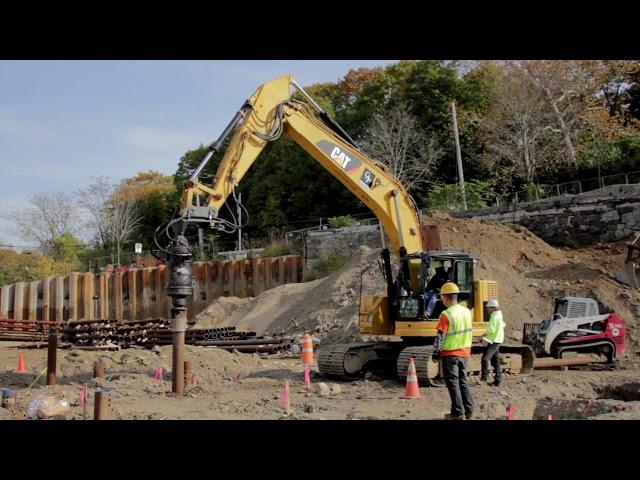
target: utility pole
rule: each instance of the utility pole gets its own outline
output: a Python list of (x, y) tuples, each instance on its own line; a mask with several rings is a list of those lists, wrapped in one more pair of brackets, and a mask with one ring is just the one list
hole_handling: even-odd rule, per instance
[(461, 155), (461, 152), (459, 140), (455, 102), (452, 102), (452, 114), (454, 135), (456, 148), (456, 152), (458, 171), (459, 180), (463, 202), (463, 206), (465, 211), (467, 210), (467, 205), (465, 189)]
[(239, 251), (242, 250), (242, 227), (241, 229), (242, 221), (241, 199), (241, 193), (239, 193), (238, 196), (237, 208), (238, 222), (238, 246), (237, 250)]

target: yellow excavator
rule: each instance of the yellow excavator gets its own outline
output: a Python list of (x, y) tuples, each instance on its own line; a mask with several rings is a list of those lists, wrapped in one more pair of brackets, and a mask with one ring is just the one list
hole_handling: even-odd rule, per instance
[[(389, 238), (397, 262), (396, 275), (392, 272), (391, 251), (382, 249), (383, 270), (387, 287), (386, 297), (361, 297), (359, 328), (361, 334), (395, 337), (396, 341), (379, 341), (333, 345), (321, 345), (318, 351), (319, 373), (334, 378), (354, 378), (368, 371), (393, 370), (402, 381), (405, 377), (409, 357), (414, 357), (418, 376), (424, 386), (438, 377), (438, 366), (429, 361), (436, 332), (438, 309), (434, 304), (438, 291), (428, 291), (436, 264), (461, 290), (459, 300), (472, 310), (473, 316), (473, 335), (477, 338), (486, 332), (487, 314), (484, 306), (489, 298), (499, 298), (497, 281), (474, 279), (474, 259), (462, 251), (439, 250), (438, 230), (421, 222), (419, 211), (412, 197), (383, 164), (369, 157), (332, 117), (328, 115), (289, 74), (263, 84), (242, 106), (184, 185), (179, 213), (167, 226), (168, 237), (171, 226), (177, 237), (184, 234), (187, 225), (193, 223), (228, 232), (239, 226), (219, 217), (220, 210), (230, 196), (236, 198), (235, 189), (268, 142), (277, 140), (283, 133), (291, 138), (365, 204), (375, 215)], [(503, 347), (506, 370), (521, 372), (531, 371), (534, 354), (528, 346)], [(212, 187), (198, 181), (201, 171), (233, 131), (233, 136), (220, 163)], [(470, 370), (480, 370), (479, 355), (473, 355)], [(297, 99), (291, 91), (299, 92)]]

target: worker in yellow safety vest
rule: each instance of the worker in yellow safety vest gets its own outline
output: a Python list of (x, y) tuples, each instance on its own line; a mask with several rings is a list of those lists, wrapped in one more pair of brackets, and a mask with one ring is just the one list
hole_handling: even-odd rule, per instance
[(488, 344), (482, 358), (481, 382), (488, 382), (489, 363), (493, 366), (495, 371), (495, 375), (494, 382), (490, 384), (494, 386), (499, 386), (502, 378), (501, 371), (501, 361), (499, 351), (500, 346), (504, 340), (504, 331), (505, 323), (503, 319), (502, 312), (500, 311), (498, 301), (494, 299), (489, 299), (486, 305), (488, 311), (490, 315), (486, 335), (482, 340)]
[(472, 316), (469, 309), (458, 303), (459, 288), (455, 283), (447, 282), (441, 287), (440, 294), (442, 301), (447, 308), (440, 314), (432, 359), (436, 362), (441, 359), (443, 374), (451, 400), (451, 409), (450, 414), (445, 415), (446, 418), (463, 420), (472, 418), (475, 407), (468, 380), (468, 364), (471, 353), (472, 335)]

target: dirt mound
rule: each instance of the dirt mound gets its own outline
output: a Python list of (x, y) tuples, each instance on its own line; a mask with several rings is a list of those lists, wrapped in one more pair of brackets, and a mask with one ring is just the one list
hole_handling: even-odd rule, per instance
[[(360, 286), (360, 276), (363, 269), (377, 260), (379, 252), (363, 246), (359, 248), (349, 263), (339, 270), (326, 277), (306, 283), (294, 284), (286, 284), (264, 292), (254, 299), (237, 299), (221, 298), (216, 300), (204, 311), (196, 317), (196, 327), (217, 326), (234, 326), (261, 334), (290, 334), (313, 332), (319, 337), (336, 342), (354, 340), (358, 338), (356, 325), (358, 313)], [(374, 266), (363, 275), (363, 294), (379, 295), (384, 293), (384, 283), (377, 266)]]
[(522, 226), (509, 224), (500, 224), (470, 220), (457, 219), (442, 213), (435, 213), (428, 216), (427, 220), (438, 225), (440, 235), (444, 248), (464, 250), (487, 260), (498, 260), (510, 266), (530, 266), (541, 267), (557, 265), (566, 261), (565, 255), (559, 250), (551, 246)]
[(236, 325), (236, 322), (232, 320), (236, 317), (241, 318), (241, 312), (236, 315), (236, 312), (245, 310), (250, 304), (252, 299), (248, 298), (228, 297), (219, 297), (212, 302), (206, 309), (196, 316), (196, 328), (216, 328), (226, 326)]
[[(119, 381), (122, 387), (122, 381), (130, 377), (134, 381), (140, 381), (140, 375), (148, 379), (151, 386), (155, 370), (160, 364), (165, 372), (165, 380), (172, 381), (169, 374), (172, 358), (172, 346), (162, 346), (156, 351), (137, 349), (129, 349), (113, 352), (85, 352), (74, 350), (64, 354), (59, 353), (59, 375), (68, 379), (72, 379), (78, 383), (85, 382), (92, 379), (93, 365), (99, 358), (105, 362), (106, 380)], [(242, 355), (242, 361), (238, 360), (239, 354), (218, 349), (186, 345), (185, 350), (185, 359), (190, 361), (202, 382), (209, 384), (214, 384), (246, 373), (259, 366), (260, 358), (256, 355)]]
[(507, 335), (514, 340), (520, 340), (523, 323), (539, 321), (549, 313), (551, 308), (548, 297), (540, 292), (543, 282), (533, 281), (527, 277), (527, 272), (531, 270), (551, 267), (565, 263), (567, 260), (563, 252), (551, 246), (525, 228), (515, 225), (506, 225), (453, 218), (445, 214), (435, 212), (426, 221), (437, 223), (444, 248), (466, 251), (478, 260), (475, 270), (475, 277), (479, 279), (494, 280), (498, 282), (501, 306), (507, 322)]
[[(618, 312), (629, 324), (632, 343), (636, 346), (640, 340), (637, 315), (640, 311), (640, 293), (623, 286), (615, 280), (615, 272), (622, 264), (626, 250), (624, 242), (576, 250), (554, 248), (523, 227), (452, 218), (445, 214), (435, 213), (426, 220), (438, 225), (444, 248), (466, 251), (478, 260), (475, 270), (476, 278), (498, 281), (499, 287), (499, 298), (507, 323), (507, 336), (513, 341), (521, 340), (523, 323), (540, 321), (552, 313), (553, 296), (568, 296), (589, 297), (596, 299), (605, 310)], [(260, 334), (295, 334), (312, 331), (325, 342), (338, 342), (358, 340), (357, 323), (361, 272), (379, 258), (379, 250), (361, 246), (347, 265), (329, 276), (308, 283), (283, 285), (267, 291), (254, 299), (219, 298), (197, 317), (197, 325), (201, 327), (220, 326), (235, 326), (240, 329), (255, 331)], [(385, 284), (378, 268), (375, 264), (364, 274), (362, 293), (366, 295), (385, 295)]]
[(626, 252), (626, 242), (598, 245), (588, 248), (575, 250), (554, 248), (522, 226), (452, 218), (446, 214), (436, 213), (429, 216), (428, 221), (437, 223), (444, 248), (465, 250), (478, 259), (475, 276), (481, 279), (498, 280), (501, 304), (507, 323), (508, 334), (511, 339), (520, 340), (522, 324), (542, 320), (551, 314), (553, 297), (558, 296), (590, 297), (596, 299), (605, 310), (618, 312), (628, 323), (632, 344), (637, 345), (640, 340), (638, 325), (640, 309), (640, 292), (631, 290), (615, 280), (615, 272), (622, 266)]

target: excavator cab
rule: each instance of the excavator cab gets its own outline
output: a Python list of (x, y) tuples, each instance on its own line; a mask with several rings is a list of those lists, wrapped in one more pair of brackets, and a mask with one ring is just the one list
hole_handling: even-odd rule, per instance
[[(474, 322), (479, 322), (478, 328), (482, 328), (487, 317), (484, 311), (484, 304), (490, 298), (497, 298), (497, 286), (495, 282), (474, 280), (474, 260), (466, 251), (441, 250), (417, 254), (405, 255), (394, 282), (392, 275), (389, 254), (383, 252), (384, 270), (388, 286), (388, 297), (362, 297), (360, 308), (360, 333), (378, 335), (391, 335), (421, 338), (427, 341), (435, 337), (435, 328), (440, 314), (445, 308), (439, 297), (441, 287), (447, 282), (451, 281), (457, 284), (460, 290), (459, 302), (474, 312)], [(417, 275), (417, 282), (409, 282), (409, 262), (419, 260), (420, 269)], [(481, 310), (474, 311), (474, 306), (480, 299)], [(481, 336), (485, 332), (478, 330), (477, 334)], [(412, 283), (416, 289), (411, 288)]]
[(422, 320), (437, 320), (440, 314), (445, 308), (439, 297), (440, 287), (450, 281), (455, 283), (460, 287), (459, 301), (468, 308), (473, 308), (473, 269), (474, 259), (464, 252), (454, 251), (438, 251), (428, 253), (423, 256), (421, 283), (423, 291), (422, 295), (424, 304), (424, 308), (421, 316)]

